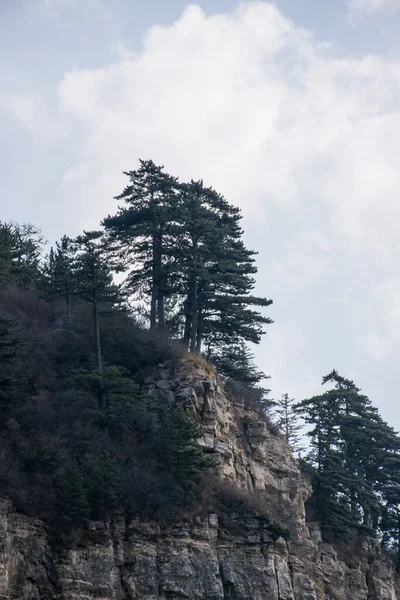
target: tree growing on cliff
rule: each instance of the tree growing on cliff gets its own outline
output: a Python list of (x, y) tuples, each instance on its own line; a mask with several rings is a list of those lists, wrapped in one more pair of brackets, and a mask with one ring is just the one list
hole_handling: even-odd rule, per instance
[(165, 299), (168, 295), (173, 264), (166, 250), (171, 244), (170, 236), (176, 210), (176, 179), (165, 173), (162, 166), (158, 166), (151, 160), (140, 160), (139, 169), (123, 173), (129, 177), (129, 184), (116, 199), (125, 202), (114, 216), (107, 216), (102, 222), (108, 234), (110, 243), (109, 254), (118, 266), (129, 270), (126, 285), (131, 294), (136, 298), (150, 301), (149, 319), (151, 328), (158, 326), (162, 330), (165, 325)]
[(129, 272), (125, 284), (133, 298), (144, 302), (150, 316), (150, 328), (170, 326), (172, 334), (179, 336), (191, 352), (199, 352), (205, 347), (208, 359), (222, 347), (247, 341), (259, 343), (265, 326), (273, 321), (251, 307), (266, 308), (273, 301), (254, 296), (255, 252), (247, 249), (242, 241), (241, 212), (212, 188), (206, 187), (202, 180), (181, 184), (151, 161), (140, 161), (139, 169), (127, 172), (131, 184), (116, 198), (125, 202), (116, 215), (107, 217), (103, 222), (108, 235), (110, 260), (120, 261)]
[(158, 445), (158, 455), (161, 463), (179, 485), (184, 489), (188, 499), (193, 499), (193, 495), (199, 483), (201, 474), (206, 470), (215, 467), (217, 463), (213, 457), (203, 451), (198, 442), (202, 435), (201, 427), (181, 406), (167, 409), (162, 413)]
[(110, 268), (105, 257), (105, 250), (102, 239), (103, 235), (101, 231), (94, 231), (88, 232), (84, 231), (83, 235), (78, 236), (74, 242), (76, 248), (75, 269), (76, 292), (79, 297), (91, 305), (93, 317), (93, 327), (95, 343), (95, 353), (97, 370), (101, 376), (103, 369), (103, 365), (101, 345), (100, 318), (100, 312), (102, 307), (111, 306), (117, 303), (121, 298), (118, 287), (114, 284)]
[(333, 388), (323, 394), (303, 401), (298, 404), (298, 409), (306, 422), (313, 427), (307, 434), (310, 438), (311, 450), (307, 458), (315, 468), (315, 472), (313, 485), (316, 515), (320, 520), (324, 528), (344, 533), (359, 525), (361, 521), (359, 506), (360, 498), (363, 494), (364, 485), (357, 472), (350, 474), (346, 464), (347, 452), (346, 442), (342, 434), (343, 419), (347, 417), (352, 407), (359, 403), (359, 391), (352, 382), (339, 376), (335, 370), (323, 378), (323, 385), (331, 380), (335, 384)]
[(40, 230), (36, 227), (28, 223), (22, 224), (11, 222), (0, 222), (0, 282), (7, 283), (13, 281), (22, 287), (27, 288), (37, 287), (41, 278), (40, 259), (44, 240)]
[(242, 399), (246, 410), (254, 411), (259, 414), (261, 418), (271, 417), (272, 413), (272, 409), (276, 403), (269, 396), (270, 390), (263, 386), (263, 382), (270, 378), (256, 367), (253, 354), (243, 341), (234, 345), (217, 348), (212, 358), (213, 364), (216, 366), (219, 373), (226, 377), (225, 385), (227, 390), (234, 396)]
[(375, 531), (384, 528), (383, 514), (385, 503), (385, 493), (391, 488), (389, 462), (398, 455), (400, 448), (400, 440), (395, 431), (385, 423), (367, 396), (363, 395), (353, 382), (333, 371), (323, 378), (323, 384), (333, 383), (334, 387), (323, 394), (300, 402), (297, 407), (304, 420), (313, 427), (307, 434), (310, 438), (311, 451), (308, 456), (309, 463), (315, 468), (313, 501), (317, 516), (322, 521), (323, 526), (339, 533), (354, 530)]
[(178, 250), (176, 267), (181, 277), (181, 314), (184, 320), (183, 341), (192, 352), (200, 352), (203, 344), (208, 359), (222, 347), (248, 341), (259, 343), (263, 330), (263, 326), (273, 321), (248, 307), (255, 306), (268, 307), (273, 301), (251, 295), (254, 285), (254, 275), (257, 271), (254, 258), (255, 252), (247, 249), (241, 240), (243, 233), (240, 224), (242, 217), (239, 209), (233, 206), (212, 188), (204, 185), (203, 181), (193, 181), (180, 185), (180, 217), (181, 227), (176, 237), (176, 243)]
[(381, 515), (380, 527), (381, 535), (381, 543), (382, 547), (395, 553), (395, 563), (397, 575), (400, 575), (400, 453), (392, 453), (388, 458), (385, 470), (386, 475), (383, 493), (384, 506)]
[(77, 292), (76, 255), (78, 247), (71, 239), (64, 235), (61, 240), (56, 242), (56, 247), (51, 249), (44, 262), (43, 268), (44, 282), (44, 288), (47, 297), (51, 299), (60, 299), (64, 305), (65, 319), (68, 331), (70, 329), (71, 321), (71, 306), (72, 298)]
[(277, 424), (285, 439), (293, 453), (300, 453), (303, 449), (301, 442), (301, 434), (302, 426), (299, 421), (298, 413), (295, 407), (296, 406), (296, 402), (294, 398), (289, 398), (289, 396), (286, 392), (275, 404), (275, 411), (277, 418)]

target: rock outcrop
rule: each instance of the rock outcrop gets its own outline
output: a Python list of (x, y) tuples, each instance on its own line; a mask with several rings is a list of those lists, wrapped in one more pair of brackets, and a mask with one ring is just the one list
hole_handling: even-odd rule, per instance
[(61, 549), (51, 545), (49, 533), (42, 522), (16, 513), (7, 499), (0, 501), (0, 600), (118, 600), (398, 600), (397, 580), (390, 562), (380, 551), (376, 543), (366, 541), (358, 548), (335, 547), (322, 541), (317, 524), (306, 523), (304, 504), (310, 490), (284, 440), (271, 433), (266, 425), (244, 410), (243, 402), (229, 400), (213, 371), (200, 362), (187, 361), (174, 368), (166, 366), (147, 382), (151, 409), (156, 410), (159, 402), (178, 403), (195, 412), (204, 427), (204, 438), (200, 441), (205, 450), (219, 455), (221, 476), (240, 488), (261, 492), (268, 504), (268, 515), (288, 530), (290, 539), (277, 538), (263, 518), (229, 515), (234, 527), (227, 528), (214, 512), (166, 527), (137, 520), (126, 522), (121, 516), (108, 523), (92, 523), (91, 530)]

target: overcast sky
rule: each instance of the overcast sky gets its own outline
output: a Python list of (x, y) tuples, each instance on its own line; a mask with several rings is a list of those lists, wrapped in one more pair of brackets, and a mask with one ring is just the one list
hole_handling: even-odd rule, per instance
[(200, 0), (195, 4), (180, 0), (0, 0), (0, 44), (1, 220), (31, 221), (40, 227), (51, 244), (62, 235), (97, 227), (101, 217), (116, 210), (115, 196), (125, 185), (122, 170), (135, 169), (139, 158), (150, 158), (181, 179), (201, 178), (243, 209), (247, 245), (260, 251), (257, 293), (275, 300), (268, 314), (275, 320), (257, 351), (258, 365), (272, 377), (270, 383), (274, 397), (286, 392), (299, 399), (321, 391), (321, 377), (333, 368), (356, 381), (392, 425), (400, 429), (399, 377), (400, 309), (400, 0), (284, 0), (268, 1)]

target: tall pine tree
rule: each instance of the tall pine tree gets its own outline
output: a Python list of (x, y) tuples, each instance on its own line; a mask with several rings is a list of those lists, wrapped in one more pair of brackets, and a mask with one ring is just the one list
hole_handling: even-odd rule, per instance
[(131, 182), (117, 199), (125, 202), (114, 216), (108, 216), (103, 222), (108, 236), (110, 257), (129, 270), (125, 284), (134, 300), (143, 301), (148, 308), (151, 328), (169, 326), (192, 352), (200, 352), (204, 344), (210, 358), (214, 349), (243, 341), (259, 342), (264, 331), (264, 325), (273, 322), (252, 307), (267, 307), (273, 301), (251, 295), (255, 284), (254, 275), (257, 271), (254, 258), (255, 252), (246, 249), (241, 238), (243, 233), (240, 223), (242, 217), (238, 208), (232, 206), (219, 194), (199, 181), (181, 184), (151, 161), (141, 161), (138, 170), (126, 172)]
[(385, 490), (389, 489), (388, 474), (384, 466), (399, 449), (399, 438), (392, 428), (385, 423), (367, 396), (363, 395), (351, 380), (345, 379), (334, 370), (323, 378), (323, 384), (333, 383), (334, 387), (323, 394), (300, 402), (298, 408), (306, 423), (312, 425), (312, 429), (307, 433), (310, 438), (311, 450), (308, 457), (310, 464), (315, 468), (313, 500), (316, 514), (321, 520), (325, 528), (344, 533), (356, 529), (363, 529), (370, 532), (378, 529), (383, 512)]
[(277, 418), (277, 422), (278, 426), (293, 453), (299, 453), (303, 448), (301, 444), (301, 433), (302, 427), (299, 422), (298, 413), (295, 407), (296, 403), (294, 398), (289, 398), (289, 396), (286, 392), (275, 404), (275, 411)]
[(77, 251), (75, 262), (76, 287), (78, 296), (92, 306), (95, 347), (96, 366), (100, 376), (103, 371), (103, 364), (101, 346), (100, 323), (100, 313), (103, 308), (112, 306), (121, 300), (119, 289), (113, 282), (112, 274), (106, 258), (105, 248), (103, 242), (103, 233), (100, 231), (85, 232), (82, 235), (77, 237), (74, 243), (76, 247)]
[(180, 279), (178, 311), (183, 319), (182, 335), (184, 344), (193, 352), (200, 352), (204, 344), (209, 358), (227, 344), (239, 344), (243, 341), (259, 342), (263, 333), (263, 326), (273, 321), (248, 307), (253, 306), (268, 307), (273, 301), (251, 295), (255, 283), (254, 275), (257, 271), (253, 258), (256, 253), (245, 248), (241, 237), (243, 233), (240, 224), (242, 217), (238, 208), (234, 207), (212, 188), (205, 187), (202, 181), (192, 181), (181, 185), (178, 218), (179, 227), (175, 227), (175, 270), (179, 272)]
[(71, 303), (73, 295), (77, 293), (77, 279), (75, 271), (76, 266), (75, 262), (76, 258), (77, 247), (70, 238), (64, 235), (56, 245), (55, 249), (52, 247), (49, 254), (46, 258), (43, 268), (44, 280), (44, 286), (47, 296), (51, 299), (61, 299), (64, 305), (65, 318), (68, 331), (71, 323)]
[(41, 279), (41, 272), (40, 265), (42, 248), (44, 241), (41, 233), (39, 229), (30, 224), (19, 224), (11, 222), (0, 222), (0, 281), (7, 283), (11, 281), (15, 281), (19, 285), (25, 288), (33, 288), (37, 287)]
[(165, 328), (165, 298), (168, 294), (170, 266), (166, 258), (166, 246), (170, 244), (169, 229), (173, 222), (176, 202), (176, 179), (165, 173), (162, 166), (158, 166), (151, 160), (141, 160), (139, 169), (123, 173), (129, 177), (129, 184), (116, 199), (124, 202), (116, 214), (105, 218), (103, 224), (108, 234), (110, 245), (110, 253), (121, 268), (122, 264), (129, 272), (126, 283), (129, 292), (136, 298), (150, 299), (150, 328)]

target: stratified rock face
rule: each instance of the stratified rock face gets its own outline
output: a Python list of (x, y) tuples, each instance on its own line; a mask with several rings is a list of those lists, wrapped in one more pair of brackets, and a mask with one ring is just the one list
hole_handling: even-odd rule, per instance
[[(290, 531), (290, 541), (274, 540), (266, 524), (255, 516), (228, 529), (214, 513), (163, 530), (155, 524), (117, 519), (108, 524), (92, 523), (92, 529), (80, 542), (56, 552), (51, 549), (45, 527), (40, 521), (15, 513), (7, 500), (0, 501), (0, 600), (112, 600), (229, 600), (400, 600), (396, 592), (397, 580), (391, 566), (374, 544), (365, 542), (356, 552), (344, 552), (322, 541), (317, 524), (305, 524), (304, 502), (310, 492), (285, 442), (269, 432), (267, 427), (245, 412), (240, 402), (234, 405), (228, 400), (214, 373), (200, 364), (183, 363), (173, 371), (165, 366), (147, 383), (154, 410), (159, 402), (178, 403), (195, 412), (204, 427), (204, 437), (201, 443), (205, 449), (220, 456), (221, 475), (240, 487), (252, 490), (263, 490), (268, 500), (271, 518), (283, 524)], [(232, 524), (240, 518), (230, 515)]]
[(0, 600), (10, 599), (44, 600), (55, 598), (54, 592), (56, 577), (53, 561), (53, 557), (48, 544), (46, 531), (41, 521), (24, 516), (13, 512), (11, 504), (8, 500), (0, 500)]

